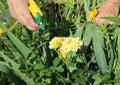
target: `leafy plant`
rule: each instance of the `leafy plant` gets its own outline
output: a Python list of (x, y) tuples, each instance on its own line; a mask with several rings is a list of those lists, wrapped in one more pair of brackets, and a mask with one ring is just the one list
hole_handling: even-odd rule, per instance
[[(92, 10), (100, 5), (100, 4), (106, 0), (82, 0), (81, 3), (76, 3), (75, 0), (63, 0), (65, 1), (60, 0), (59, 3), (55, 2), (51, 0), (50, 1), (42, 0), (39, 3), (39, 0), (35, 0), (43, 12), (44, 16), (44, 22), (46, 27), (45, 31), (40, 29), (36, 31), (32, 32), (28, 30), (22, 25), (17, 21), (11, 17), (7, 6), (6, 1), (1, 0), (0, 3), (0, 17), (0, 73), (0, 84), (3, 85), (60, 85), (106, 85), (106, 84), (110, 85), (114, 84), (115, 85), (120, 85), (120, 75), (119, 70), (120, 64), (120, 36), (119, 17), (105, 17), (105, 19), (115, 22), (113, 25), (101, 25), (97, 26), (95, 22), (90, 20), (88, 15), (91, 9)], [(68, 55), (63, 58), (61, 54), (59, 49), (49, 49), (50, 41), (56, 37), (61, 37), (65, 38), (66, 37), (79, 38), (83, 42), (79, 49), (75, 51), (69, 51)]]

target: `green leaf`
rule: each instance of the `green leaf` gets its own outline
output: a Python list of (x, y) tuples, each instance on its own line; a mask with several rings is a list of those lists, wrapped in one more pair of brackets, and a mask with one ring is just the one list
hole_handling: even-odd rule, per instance
[(2, 40), (0, 38), (0, 50), (4, 49), (2, 47)]
[(110, 56), (109, 65), (109, 69), (112, 70), (114, 61), (115, 56), (114, 55), (114, 50), (111, 43), (110, 44), (108, 52), (108, 56)]
[(1, 38), (1, 39), (5, 45), (9, 50), (15, 57), (20, 57), (18, 58), (22, 57), (22, 56), (19, 51), (9, 39), (8, 37), (4, 36), (2, 37)]
[(5, 73), (9, 73), (9, 72), (8, 68), (4, 65), (0, 64), (0, 71)]
[(71, 73), (75, 70), (77, 69), (76, 66), (76, 64), (71, 62), (69, 64), (69, 69)]
[(120, 18), (118, 17), (102, 17), (105, 19), (113, 22), (118, 25), (120, 25)]
[(99, 76), (96, 80), (95, 78), (95, 83), (94, 81), (93, 85), (100, 85), (101, 81), (102, 83), (102, 78)]
[(120, 70), (119, 68), (116, 72), (115, 77), (114, 81), (113, 79), (114, 85), (120, 85)]
[[(0, 52), (0, 57), (4, 60), (6, 64), (4, 65), (6, 65), (11, 68), (11, 67), (15, 70), (16, 70), (21, 66), (15, 62), (7, 56), (2, 52)], [(0, 62), (1, 64), (3, 61)]]
[(79, 37), (81, 40), (83, 31), (83, 26), (82, 26), (78, 28), (77, 27), (76, 33), (74, 35), (75, 37)]
[(39, 77), (41, 78), (46, 74), (44, 72), (40, 71), (39, 73)]
[(93, 32), (94, 33), (93, 38), (93, 45), (96, 58), (97, 63), (100, 69), (103, 74), (109, 71), (107, 64), (107, 62), (105, 54), (103, 48), (101, 44), (101, 39), (99, 38), (103, 36), (99, 33), (99, 32), (95, 26)]
[(59, 57), (56, 57), (53, 61), (53, 65), (56, 66), (60, 63), (60, 61)]
[(56, 67), (55, 66), (51, 66), (50, 68), (51, 72), (53, 72), (54, 74)]
[(86, 27), (84, 36), (83, 37), (84, 45), (87, 46), (89, 45), (92, 39), (93, 33), (92, 34), (93, 26), (92, 24), (88, 24)]
[(82, 58), (81, 57), (77, 57), (76, 60), (78, 62), (84, 63), (82, 62), (84, 62)]
[(6, 66), (1, 64), (0, 65), (0, 71), (1, 71), (7, 74), (7, 76), (9, 79), (10, 80), (16, 84), (14, 85), (26, 85), (25, 81), (21, 80), (18, 76), (18, 75), (15, 74), (14, 71), (13, 71)]
[(81, 76), (81, 77), (76, 79), (75, 82), (78, 83), (83, 84), (81, 85), (86, 85), (87, 79), (85, 76)]
[(0, 12), (1, 14), (4, 9), (5, 11), (5, 5), (1, 0), (0, 3)]
[(89, 11), (89, 7), (90, 3), (88, 3), (88, 0), (84, 0), (85, 11), (86, 13), (87, 21), (91, 20), (88, 18)]
[(118, 61), (120, 64), (120, 35), (118, 35), (118, 42), (117, 40), (118, 48)]
[(70, 37), (73, 37), (73, 34), (71, 28), (69, 31), (70, 33)]
[(63, 72), (64, 70), (62, 66), (60, 66), (55, 69), (59, 72)]
[(4, 28), (6, 33), (7, 33), (7, 35), (11, 41), (15, 46), (21, 53), (26, 59), (31, 52), (31, 50), (21, 41), (12, 33), (4, 26), (1, 27)]
[(36, 74), (33, 70), (30, 74), (33, 79), (36, 77)]
[[(0, 57), (5, 61), (0, 61), (0, 65), (6, 66), (7, 67), (4, 71), (4, 68), (0, 68), (3, 69), (0, 71), (7, 73), (8, 75), (8, 70), (6, 70), (7, 68), (11, 70), (22, 80), (28, 85), (34, 85), (34, 82), (32, 78), (28, 78), (26, 74), (23, 73), (19, 70), (20, 64), (19, 64), (15, 62), (3, 53), (1, 51), (0, 53)], [(9, 76), (10, 78), (13, 76)], [(14, 82), (16, 82), (15, 80)]]
[(34, 67), (35, 70), (41, 70), (45, 68), (45, 65), (41, 64), (35, 64)]
[(22, 54), (25, 58), (27, 58), (31, 51), (27, 46), (26, 48), (26, 45), (21, 42), (16, 36), (15, 38), (15, 34), (14, 36), (9, 30), (7, 33), (7, 34), (10, 39), (14, 44), (17, 48)]
[(104, 73), (103, 77), (102, 75), (102, 80), (105, 81), (109, 80), (111, 77), (111, 73), (107, 72), (108, 73)]

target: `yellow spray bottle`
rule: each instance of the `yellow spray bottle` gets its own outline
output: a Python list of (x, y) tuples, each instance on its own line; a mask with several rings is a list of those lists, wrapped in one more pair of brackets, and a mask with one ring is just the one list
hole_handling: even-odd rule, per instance
[(43, 23), (43, 14), (39, 7), (37, 5), (34, 0), (29, 0), (29, 10), (33, 17), (36, 23), (39, 25), (42, 30), (46, 29), (45, 28), (45, 25)]

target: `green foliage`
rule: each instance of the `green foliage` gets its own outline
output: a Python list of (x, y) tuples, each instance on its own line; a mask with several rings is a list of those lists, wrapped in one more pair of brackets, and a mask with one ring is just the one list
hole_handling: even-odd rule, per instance
[(2, 13), (5, 9), (6, 11), (7, 6), (8, 8), (6, 1), (2, 0), (0, 2), (0, 13)]
[[(7, 2), (2, 0), (0, 2), (0, 26), (3, 30), (2, 36), (1, 34), (0, 39), (0, 84), (3, 85), (60, 85), (112, 85), (114, 82), (114, 85), (119, 85), (120, 83), (120, 32), (119, 21), (120, 21), (119, 17), (108, 17), (104, 18), (114, 22), (116, 24), (110, 25), (101, 25), (97, 26), (95, 23), (90, 21), (88, 15), (90, 10), (101, 5), (99, 4), (106, 0), (84, 0), (80, 3), (75, 3), (75, 0), (66, 0), (59, 2), (61, 3), (56, 3), (51, 0), (47, 1), (48, 0), (41, 0), (41, 4), (39, 0), (35, 0), (39, 6), (42, 10), (44, 15), (44, 22), (46, 26), (45, 30), (39, 30), (32, 32), (28, 30), (21, 24), (11, 17), (8, 9)], [(78, 37), (84, 42), (80, 48), (77, 52), (70, 52), (68, 58), (63, 59), (60, 55), (56, 53), (56, 51), (49, 49), (49, 42), (52, 38), (57, 36), (62, 37)]]

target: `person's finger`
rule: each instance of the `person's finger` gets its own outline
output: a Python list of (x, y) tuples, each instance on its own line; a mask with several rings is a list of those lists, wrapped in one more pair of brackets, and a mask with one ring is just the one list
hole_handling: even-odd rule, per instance
[(40, 29), (39, 28), (39, 27), (35, 22), (30, 13), (28, 10), (29, 1), (28, 3), (29, 0), (22, 0), (18, 1), (14, 0), (16, 1), (11, 0), (7, 0), (9, 7), (10, 12), (12, 17), (16, 19), (17, 20), (26, 27), (30, 30), (32, 31)]
[(17, 18), (18, 21), (30, 30), (32, 31), (37, 30), (37, 28), (30, 25), (23, 16), (20, 16), (18, 20)]
[(105, 23), (104, 22), (104, 20), (100, 19), (97, 24), (98, 25)]
[(100, 18), (99, 17), (95, 17), (95, 21), (97, 25), (100, 23)]
[[(23, 14), (22, 12), (22, 15), (24, 19), (24, 25), (27, 27), (30, 26), (28, 27), (32, 27), (32, 30), (38, 30), (39, 28), (39, 27), (35, 22), (32, 17), (30, 13), (26, 10)], [(26, 18), (24, 18), (24, 17), (25, 17)]]

